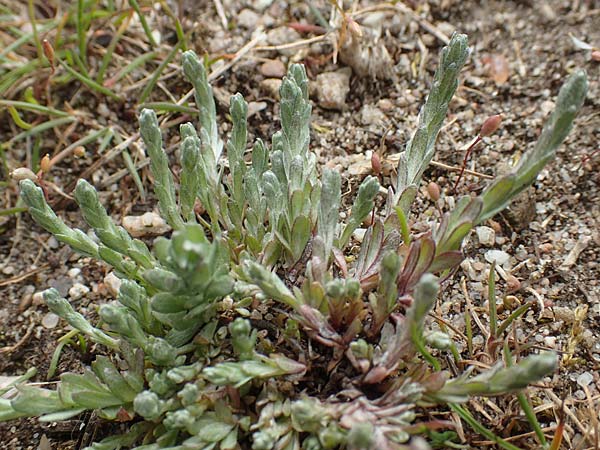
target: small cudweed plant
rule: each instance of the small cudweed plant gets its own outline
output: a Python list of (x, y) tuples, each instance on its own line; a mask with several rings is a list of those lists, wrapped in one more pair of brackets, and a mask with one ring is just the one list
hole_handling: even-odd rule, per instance
[[(430, 94), (420, 114), (418, 128), (400, 159), (397, 182), (389, 190), (383, 213), (373, 212), (380, 185), (370, 176), (361, 183), (348, 219), (340, 224), (341, 174), (326, 168), (319, 174), (315, 156), (309, 149), (311, 106), (308, 99), (308, 81), (303, 66), (291, 65), (281, 87), (281, 130), (274, 135), (270, 146), (258, 139), (247, 152), (247, 104), (239, 93), (231, 98), (232, 133), (225, 146), (217, 133), (216, 108), (203, 64), (193, 52), (183, 53), (183, 72), (194, 87), (200, 117), (198, 129), (188, 123), (181, 126), (179, 187), (170, 171), (155, 112), (143, 109), (140, 116), (141, 135), (148, 151), (160, 213), (174, 230), (170, 238), (158, 238), (151, 249), (111, 221), (92, 186), (80, 179), (74, 195), (97, 240), (61, 221), (46, 203), (42, 190), (29, 180), (21, 181), (22, 196), (38, 223), (76, 251), (111, 264), (123, 281), (116, 301), (99, 307), (103, 328), (94, 327), (52, 288), (43, 294), (50, 309), (104, 350), (83, 374), (63, 373), (56, 391), (27, 385), (31, 370), (0, 403), (0, 421), (36, 415), (43, 421), (63, 420), (93, 409), (102, 418), (132, 423), (127, 432), (92, 445), (93, 450), (142, 449), (382, 449), (427, 448), (419, 434), (429, 427), (416, 421), (415, 409), (447, 403), (472, 425), (474, 419), (459, 405), (473, 396), (499, 395), (524, 388), (556, 369), (557, 359), (553, 353), (532, 354), (515, 365), (506, 349), (506, 361), (476, 375), (468, 371), (452, 378), (441, 363), (443, 354), (456, 347), (448, 334), (428, 331), (427, 317), (439, 293), (439, 276), (445, 276), (461, 262), (460, 244), (472, 228), (504, 208), (516, 194), (533, 182), (567, 134), (587, 92), (586, 74), (578, 70), (568, 78), (536, 146), (524, 155), (512, 172), (494, 181), (478, 197), (463, 196), (429, 233), (412, 236), (406, 220), (422, 175), (434, 155), (433, 147), (469, 51), (465, 35), (455, 35), (443, 51)], [(369, 216), (374, 217), (355, 261), (347, 264), (343, 255), (354, 231)], [(262, 302), (269, 311), (262, 322), (245, 318)], [(333, 373), (343, 374), (342, 382), (328, 382)], [(207, 213), (196, 215), (198, 201)], [(308, 340), (315, 342), (309, 353)]]

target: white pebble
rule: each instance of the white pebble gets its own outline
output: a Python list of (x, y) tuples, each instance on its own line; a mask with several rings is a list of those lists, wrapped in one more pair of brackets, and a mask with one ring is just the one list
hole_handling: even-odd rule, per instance
[(149, 212), (139, 216), (127, 216), (123, 218), (122, 223), (123, 227), (134, 237), (139, 237), (151, 235), (160, 235), (168, 232), (171, 228), (161, 216), (153, 212)]
[(75, 283), (69, 290), (69, 297), (73, 300), (77, 300), (81, 298), (91, 290), (86, 286), (80, 283)]
[(510, 255), (504, 251), (500, 250), (490, 250), (485, 253), (485, 259), (490, 263), (496, 262), (496, 264), (504, 266), (510, 259)]
[(97, 109), (98, 114), (102, 116), (103, 117), (108, 118), (110, 115), (110, 110), (106, 104), (104, 103), (99, 103)]
[(255, 28), (261, 17), (255, 12), (251, 10), (246, 8), (239, 12), (237, 16), (237, 24), (239, 27), (251, 30)]
[(481, 244), (485, 246), (490, 247), (494, 246), (495, 242), (495, 232), (492, 228), (485, 226), (481, 226), (474, 228), (477, 235), (478, 239)]
[(43, 327), (48, 329), (52, 329), (56, 327), (59, 321), (59, 316), (51, 312), (49, 312), (43, 317), (41, 322)]
[(44, 300), (42, 291), (41, 291), (33, 294), (32, 299), (32, 304), (35, 306), (39, 306), (44, 304), (45, 302)]
[(48, 247), (52, 249), (57, 249), (59, 246), (59, 244), (57, 240), (54, 236), (50, 236), (47, 242)]
[(357, 241), (361, 244), (363, 240), (367, 230), (363, 228), (358, 228), (352, 233), (352, 237)]
[(350, 90), (350, 81), (351, 71), (348, 67), (334, 72), (326, 72), (322, 73), (317, 76), (316, 85), (320, 106), (326, 109), (344, 110), (347, 107), (345, 102), (346, 96)]
[(386, 117), (384, 113), (380, 109), (373, 105), (365, 104), (361, 109), (359, 113), (359, 118), (360, 122), (364, 125), (376, 125), (380, 124), (385, 121)]
[(37, 177), (35, 173), (28, 168), (24, 167), (21, 167), (14, 170), (10, 173), (11, 178), (17, 182), (27, 179), (32, 181), (37, 182)]
[(587, 387), (593, 380), (593, 375), (589, 372), (584, 372), (578, 376), (576, 381), (579, 386), (583, 387)]
[(110, 272), (109, 274), (104, 277), (104, 282), (109, 291), (113, 296), (117, 296), (122, 282), (122, 280), (115, 275), (114, 272)]
[(77, 268), (71, 268), (67, 273), (70, 278), (76, 278), (80, 275), (81, 271), (81, 269)]

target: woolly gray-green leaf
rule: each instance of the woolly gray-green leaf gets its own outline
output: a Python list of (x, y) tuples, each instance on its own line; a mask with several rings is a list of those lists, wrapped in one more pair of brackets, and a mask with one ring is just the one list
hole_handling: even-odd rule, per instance
[(65, 243), (70, 246), (76, 251), (87, 256), (98, 257), (98, 245), (91, 240), (87, 235), (80, 230), (70, 228), (57, 216), (47, 203), (41, 188), (37, 186), (30, 180), (27, 179), (20, 182), (21, 197), (29, 208), (29, 212), (37, 223), (56, 237), (60, 241)]
[[(399, 162), (395, 199), (396, 205), (407, 188), (419, 185), (422, 174), (434, 156), (434, 144), (447, 112), (448, 105), (454, 94), (458, 85), (458, 75), (468, 56), (469, 52), (466, 35), (460, 34), (454, 34), (447, 46), (443, 48), (438, 67), (435, 73), (433, 82), (425, 104), (421, 109), (418, 120), (417, 130), (408, 143), (405, 151)], [(412, 202), (412, 198), (403, 205), (404, 212), (408, 215), (408, 206)]]
[(43, 292), (44, 299), (51, 311), (68, 322), (73, 327), (91, 338), (93, 341), (114, 349), (118, 348), (118, 340), (112, 338), (100, 330), (94, 327), (79, 313), (75, 311), (67, 300), (61, 297), (58, 291), (54, 287)]
[(193, 86), (196, 105), (199, 111), (200, 127), (200, 134), (203, 146), (209, 147), (212, 154), (212, 158), (214, 162), (218, 161), (222, 152), (223, 144), (218, 134), (218, 129), (216, 119), (216, 111), (212, 88), (208, 82), (206, 70), (203, 63), (199, 59), (195, 52), (189, 50), (184, 52), (182, 57), (184, 74), (187, 79)]
[(322, 174), (322, 187), (318, 215), (318, 234), (323, 240), (325, 248), (325, 259), (328, 259), (331, 251), (336, 234), (336, 229), (339, 217), (339, 210), (341, 202), (341, 178), (339, 172), (325, 168)]
[(308, 100), (308, 79), (304, 67), (297, 64), (292, 64), (289, 69), (286, 77), (284, 77), (280, 90), (281, 104), (281, 118), (282, 132), (283, 152), (290, 157), (299, 156), (305, 157), (308, 150), (310, 135), (310, 116), (312, 108)]
[[(198, 138), (194, 136), (184, 137), (181, 146), (181, 178), (179, 194), (179, 198), (182, 216), (187, 222), (195, 220), (195, 213), (194, 208), (196, 199), (200, 189), (202, 167), (201, 169), (200, 147)], [(182, 131), (182, 138), (184, 133)]]
[(112, 250), (124, 255), (128, 255), (144, 268), (148, 268), (152, 267), (154, 263), (154, 259), (143, 242), (139, 241), (135, 244), (127, 231), (122, 227), (116, 225), (107, 213), (100, 201), (96, 189), (86, 181), (80, 178), (77, 183), (75, 191), (75, 198), (87, 223), (91, 226), (102, 243)]
[(356, 228), (358, 228), (371, 212), (374, 206), (374, 200), (379, 191), (380, 186), (378, 181), (375, 177), (369, 176), (360, 184), (357, 196), (352, 207), (352, 212), (347, 224), (342, 233), (337, 246), (339, 249), (343, 249), (348, 243), (352, 234)]
[(176, 199), (175, 187), (172, 174), (170, 170), (167, 156), (162, 147), (162, 135), (155, 112), (149, 109), (143, 109), (140, 114), (140, 133), (146, 146), (149, 155), (151, 171), (154, 177), (154, 189), (159, 201), (159, 208), (162, 216), (169, 224), (175, 230), (182, 228), (184, 224), (181, 218), (177, 204)]
[(497, 395), (522, 389), (556, 370), (558, 363), (557, 355), (552, 352), (545, 352), (535, 355), (530, 355), (517, 364), (507, 367), (503, 367), (501, 362), (494, 367), (472, 378), (460, 377), (449, 381), (438, 391), (430, 394), (431, 398), (439, 402), (466, 402), (470, 396), (480, 395), (487, 396)]
[(496, 181), (486, 188), (480, 196), (484, 204), (483, 209), (478, 218), (478, 222), (482, 222), (504, 209), (517, 194), (534, 182), (538, 174), (542, 169), (554, 156), (558, 148), (571, 130), (575, 118), (584, 103), (588, 88), (587, 76), (584, 70), (577, 70), (566, 80), (559, 93), (555, 109), (546, 123), (534, 148), (524, 154), (512, 172)]

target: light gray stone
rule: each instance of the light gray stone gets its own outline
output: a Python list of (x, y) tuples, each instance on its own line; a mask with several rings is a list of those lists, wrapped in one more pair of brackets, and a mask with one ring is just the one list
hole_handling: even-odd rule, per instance
[(238, 14), (237, 19), (237, 23), (239, 27), (251, 30), (255, 29), (258, 24), (260, 19), (260, 15), (255, 12), (251, 9), (245, 8)]
[(509, 261), (510, 255), (504, 251), (500, 250), (490, 250), (485, 253), (485, 259), (490, 263), (496, 262), (496, 264), (503, 266)]
[(87, 294), (90, 290), (88, 287), (80, 283), (75, 283), (69, 290), (69, 297), (73, 300), (77, 300), (81, 298)]
[(317, 90), (320, 106), (327, 109), (343, 110), (346, 106), (345, 100), (350, 88), (350, 83), (351, 69), (346, 68), (333, 72), (327, 72), (317, 75)]
[(490, 247), (495, 246), (495, 230), (490, 227), (484, 226), (480, 226), (475, 228), (479, 243), (485, 246)]
[(154, 235), (160, 235), (168, 232), (171, 228), (161, 216), (154, 212), (148, 212), (140, 216), (127, 216), (123, 218), (122, 225), (129, 233), (132, 237), (138, 237)]
[(360, 121), (364, 125), (379, 125), (385, 121), (386, 117), (384, 113), (380, 109), (372, 105), (366, 104), (361, 108), (359, 117)]

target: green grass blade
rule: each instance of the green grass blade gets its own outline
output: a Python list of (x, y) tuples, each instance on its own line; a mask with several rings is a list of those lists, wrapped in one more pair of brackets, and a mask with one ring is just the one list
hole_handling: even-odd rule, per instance
[(150, 43), (153, 48), (157, 47), (157, 44), (152, 34), (145, 17), (142, 13), (138, 4), (137, 0), (129, 0), (129, 4), (135, 11), (138, 14), (140, 22), (145, 33)]
[(65, 117), (69, 117), (69, 114), (63, 111), (37, 104), (20, 101), (4, 100), (0, 98), (0, 106), (11, 107), (28, 111), (44, 114), (51, 116)]
[[(127, 22), (123, 22), (119, 27), (117, 31), (114, 35), (110, 42), (102, 59), (100, 67), (98, 70), (95, 81), (102, 86), (104, 80), (104, 76), (109, 64), (113, 57), (114, 51), (118, 43), (126, 29)], [(117, 20), (118, 21), (128, 20), (127, 19), (128, 12), (120, 14)]]
[(488, 297), (489, 309), (490, 331), (490, 336), (494, 341), (497, 337), (497, 315), (496, 300), (495, 277), (495, 261), (494, 261), (490, 270), (488, 281)]
[(58, 59), (59, 64), (71, 75), (82, 83), (89, 87), (89, 88), (98, 92), (104, 95), (112, 98), (118, 101), (122, 101), (120, 97), (109, 89), (99, 84), (93, 80), (81, 74), (73, 69), (67, 64), (63, 60)]
[(179, 105), (168, 102), (147, 102), (139, 105), (140, 110), (145, 108), (150, 109), (157, 111), (164, 112), (177, 112), (187, 114), (198, 114), (198, 109), (183, 105)]
[(1, 145), (4, 147), (8, 147), (15, 142), (16, 142), (27, 137), (32, 136), (52, 128), (57, 127), (76, 121), (77, 119), (73, 117), (64, 117), (55, 119), (44, 122), (20, 133), (9, 140), (9, 141)]
[(79, 54), (81, 60), (85, 62), (87, 58), (86, 54), (87, 54), (86, 30), (85, 29), (83, 15), (84, 17), (84, 0), (78, 0), (77, 3), (76, 29), (77, 35)]
[(144, 103), (152, 91), (157, 82), (165, 68), (169, 64), (180, 49), (181, 44), (179, 42), (171, 51), (164, 60), (159, 66), (154, 73), (152, 77), (140, 95), (139, 100), (140, 103)]
[(129, 172), (140, 194), (142, 202), (145, 202), (146, 196), (144, 187), (131, 156), (127, 150), (124, 150), (122, 154), (125, 164), (125, 165)]
[(130, 73), (150, 60), (154, 59), (158, 52), (151, 52), (149, 53), (144, 53), (133, 60), (129, 63), (115, 75), (106, 81), (104, 84), (106, 87), (110, 83), (111, 85), (117, 82)]
[[(538, 421), (534, 411), (530, 403), (528, 398), (524, 392), (519, 392), (516, 394), (520, 405), (529, 423), (533, 429), (541, 445), (545, 448), (547, 447), (547, 442), (546, 438)], [(505, 361), (508, 368), (513, 365), (512, 356), (509, 348), (506, 342), (504, 348)]]
[[(0, 58), (4, 59), (5, 56), (19, 48), (22, 45), (34, 39), (34, 33), (33, 32), (25, 34), (16, 39), (0, 51)], [(52, 20), (38, 27), (40, 28), (37, 31), (41, 34), (45, 33), (49, 30), (56, 27), (58, 21)]]
[(491, 441), (495, 442), (497, 445), (506, 450), (522, 450), (519, 448), (497, 436), (474, 418), (468, 410), (460, 405), (451, 403), (449, 406), (455, 412), (474, 430)]

